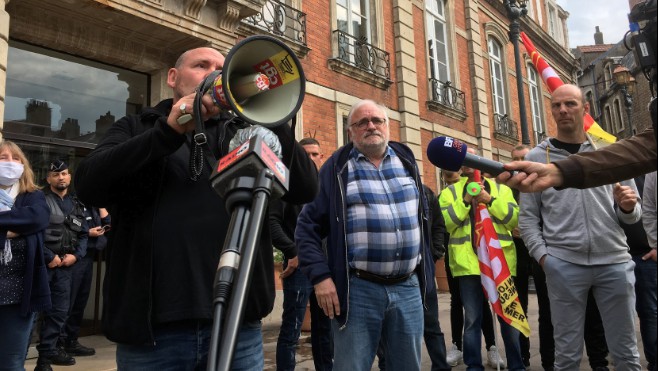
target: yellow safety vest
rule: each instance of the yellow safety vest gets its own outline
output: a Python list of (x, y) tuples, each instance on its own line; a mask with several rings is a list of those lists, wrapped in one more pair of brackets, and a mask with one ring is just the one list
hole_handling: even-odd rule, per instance
[[(469, 275), (480, 275), (478, 258), (473, 247), (472, 225), (470, 215), (471, 205), (466, 205), (463, 200), (464, 188), (469, 181), (467, 177), (462, 177), (460, 181), (443, 190), (439, 197), (439, 202), (446, 226), (447, 231), (450, 235), (449, 246), (449, 266), (454, 277)], [(490, 179), (484, 178), (490, 187), (490, 195), (495, 198), (488, 208), (490, 216), (502, 247), (511, 275), (516, 276), (516, 253), (511, 231), (518, 225), (518, 205), (514, 198), (511, 188), (497, 183)]]

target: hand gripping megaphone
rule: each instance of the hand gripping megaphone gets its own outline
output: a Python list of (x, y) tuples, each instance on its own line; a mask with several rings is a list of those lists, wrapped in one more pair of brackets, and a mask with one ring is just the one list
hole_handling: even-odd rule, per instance
[(216, 105), (223, 109), (232, 111), (238, 116), (252, 125), (259, 125), (270, 128), (278, 126), (289, 121), (297, 112), (301, 106), (305, 92), (305, 76), (300, 62), (292, 50), (278, 39), (263, 35), (255, 35), (242, 40), (231, 49), (226, 57), (223, 70), (211, 73), (200, 85), (199, 92), (210, 94)]

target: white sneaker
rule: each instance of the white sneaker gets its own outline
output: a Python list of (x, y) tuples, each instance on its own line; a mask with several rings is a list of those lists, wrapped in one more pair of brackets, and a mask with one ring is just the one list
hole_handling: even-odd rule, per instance
[(450, 366), (454, 367), (458, 365), (462, 362), (463, 358), (462, 357), (462, 351), (459, 350), (457, 346), (453, 343), (451, 348), (447, 353), (447, 357), (446, 355), (447, 362)]
[(491, 346), (487, 352), (487, 362), (489, 366), (495, 369), (500, 365), (500, 369), (505, 369), (506, 367), (505, 361), (500, 357), (500, 355), (497, 350), (496, 346)]

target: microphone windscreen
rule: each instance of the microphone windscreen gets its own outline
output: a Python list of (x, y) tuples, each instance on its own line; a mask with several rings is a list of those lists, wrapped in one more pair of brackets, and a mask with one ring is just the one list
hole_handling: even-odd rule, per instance
[(467, 145), (460, 141), (451, 137), (440, 136), (431, 140), (427, 148), (427, 157), (433, 165), (442, 169), (452, 171), (457, 171), (461, 168), (467, 153)]
[(252, 125), (243, 129), (239, 129), (229, 143), (229, 151), (231, 151), (252, 138), (257, 135), (261, 136), (270, 149), (272, 150), (279, 159), (282, 159), (282, 146), (277, 136), (271, 130), (259, 125)]

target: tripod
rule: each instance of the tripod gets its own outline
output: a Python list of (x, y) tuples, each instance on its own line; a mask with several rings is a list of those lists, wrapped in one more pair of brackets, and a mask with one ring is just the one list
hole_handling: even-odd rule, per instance
[(237, 337), (242, 320), (247, 291), (249, 287), (256, 247), (260, 234), (265, 215), (265, 211), (272, 191), (274, 173), (267, 168), (262, 168), (256, 177), (242, 176), (229, 181), (222, 188), (227, 189), (225, 198), (231, 217), (228, 234), (225, 241), (215, 279), (214, 290), (214, 314), (207, 370), (212, 371), (218, 370), (225, 371), (230, 369)]

